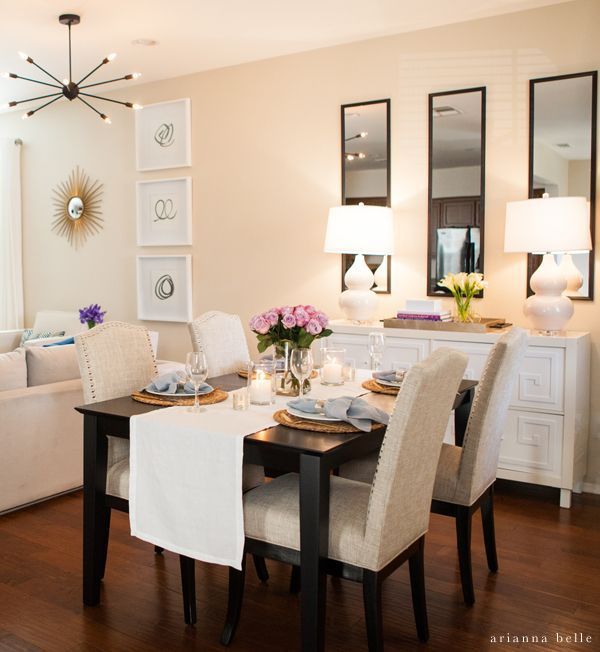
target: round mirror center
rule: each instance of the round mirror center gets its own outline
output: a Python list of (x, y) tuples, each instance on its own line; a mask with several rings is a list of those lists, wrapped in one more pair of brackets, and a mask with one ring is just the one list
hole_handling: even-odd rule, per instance
[(84, 209), (84, 204), (82, 199), (78, 196), (74, 196), (69, 199), (67, 206), (67, 211), (69, 216), (73, 221), (78, 220), (82, 216)]

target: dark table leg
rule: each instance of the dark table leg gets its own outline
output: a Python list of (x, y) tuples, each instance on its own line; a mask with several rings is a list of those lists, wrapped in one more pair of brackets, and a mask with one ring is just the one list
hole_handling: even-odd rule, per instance
[(473, 401), (475, 393), (475, 388), (472, 388), (466, 392), (462, 402), (455, 410), (455, 445), (462, 446)]
[(300, 456), (300, 535), (301, 557), (301, 630), (302, 650), (306, 652), (317, 652), (324, 649), (326, 593), (326, 559), (328, 551), (329, 521), (329, 471), (320, 456), (304, 454)]
[(84, 512), (83, 535), (83, 603), (91, 606), (99, 604), (100, 598), (100, 585), (105, 557), (108, 533), (107, 523), (110, 517), (110, 508), (105, 505), (105, 497), (107, 461), (107, 440), (105, 436), (100, 434), (98, 417), (90, 415), (84, 415)]

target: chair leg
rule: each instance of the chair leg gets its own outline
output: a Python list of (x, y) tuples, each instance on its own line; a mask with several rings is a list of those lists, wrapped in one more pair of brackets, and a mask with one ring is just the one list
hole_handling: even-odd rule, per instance
[(471, 552), (471, 531), (472, 515), (469, 507), (458, 506), (456, 516), (456, 527), (458, 554), (463, 595), (464, 601), (467, 605), (472, 605), (475, 601), (472, 575)]
[(369, 652), (383, 652), (383, 630), (382, 607), (382, 580), (377, 572), (368, 570), (363, 570), (363, 597)]
[(257, 576), (261, 583), (266, 583), (269, 579), (269, 574), (267, 568), (266, 563), (264, 558), (253, 554), (253, 560)]
[(299, 566), (292, 566), (290, 578), (290, 586), (289, 590), (291, 594), (298, 594), (301, 589), (301, 570)]
[(103, 524), (104, 531), (103, 536), (103, 544), (101, 562), (100, 578), (103, 579), (105, 574), (106, 565), (108, 549), (111, 514), (111, 509), (106, 507), (105, 514), (105, 518)]
[(418, 636), (421, 641), (426, 642), (429, 638), (425, 583), (424, 568), (424, 536), (419, 541), (418, 551), (409, 559), (409, 567), (413, 609), (417, 632)]
[(241, 571), (229, 567), (229, 586), (227, 616), (220, 640), (222, 645), (227, 646), (232, 642), (240, 619), (243, 598), (246, 566), (246, 556), (244, 555), (242, 561), (242, 567)]
[(164, 550), (165, 549), (161, 547), (156, 545), (154, 547), (154, 551), (156, 555), (161, 555)]
[(195, 575), (195, 560), (180, 554), (180, 561), (181, 579), (183, 600), (184, 612), (184, 619), (186, 624), (195, 624), (197, 619), (196, 610)]
[(494, 490), (492, 485), (488, 490), (481, 504), (481, 512), (483, 528), (484, 541), (488, 566), (491, 572), (498, 572), (498, 564), (495, 538), (494, 515), (494, 507), (493, 502)]

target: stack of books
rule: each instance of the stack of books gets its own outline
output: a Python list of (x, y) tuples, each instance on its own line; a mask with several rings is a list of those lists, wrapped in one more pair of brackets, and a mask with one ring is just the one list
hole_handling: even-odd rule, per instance
[(437, 300), (415, 299), (408, 299), (405, 304), (405, 308), (398, 311), (396, 317), (397, 319), (406, 320), (422, 320), (429, 321), (448, 322), (452, 321), (450, 310), (444, 310), (441, 301)]

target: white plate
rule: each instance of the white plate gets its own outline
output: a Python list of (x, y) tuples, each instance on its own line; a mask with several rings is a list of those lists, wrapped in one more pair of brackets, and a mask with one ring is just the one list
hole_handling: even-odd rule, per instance
[(286, 410), (290, 414), (296, 417), (308, 420), (320, 421), (331, 422), (340, 422), (341, 420), (339, 419), (328, 417), (323, 414), (313, 413), (309, 413), (298, 410), (291, 407), (287, 406)]
[[(194, 397), (194, 391), (190, 392), (178, 390), (176, 393), (172, 393), (165, 391), (156, 391), (145, 389), (146, 392), (153, 395), (169, 397)], [(213, 387), (209, 386), (211, 388), (204, 391), (199, 391), (199, 396), (208, 394), (213, 391)]]
[(379, 384), (384, 386), (388, 386), (396, 388), (400, 388), (402, 384), (402, 381), (390, 381), (374, 378), (375, 381)]

